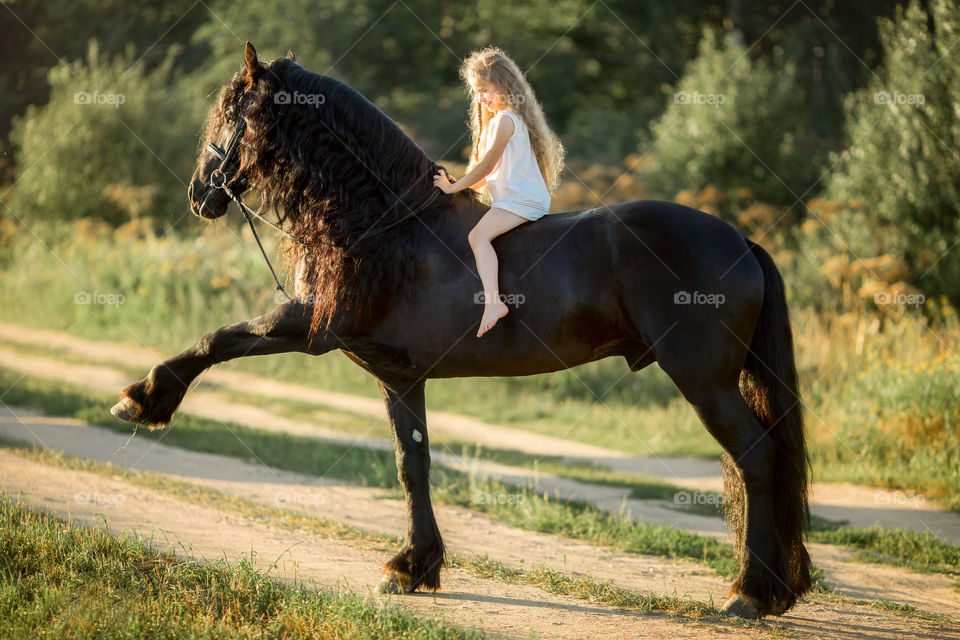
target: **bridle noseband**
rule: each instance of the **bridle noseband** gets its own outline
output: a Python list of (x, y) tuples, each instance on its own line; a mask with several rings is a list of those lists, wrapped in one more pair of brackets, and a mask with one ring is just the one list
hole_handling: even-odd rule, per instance
[[(256, 97), (256, 92), (248, 89), (241, 98), (238, 108), (243, 110), (237, 119), (237, 123), (233, 133), (227, 144), (226, 150), (212, 142), (207, 145), (206, 150), (222, 160), (219, 167), (210, 174), (209, 187), (216, 189), (224, 189), (232, 176), (227, 175), (227, 169), (238, 149), (247, 127), (246, 120), (246, 115), (251, 107), (252, 100)], [(239, 161), (236, 168), (239, 169)]]
[[(241, 145), (241, 141), (247, 129), (246, 117), (257, 94), (254, 90), (248, 89), (241, 98), (238, 104), (239, 115), (235, 129), (229, 140), (225, 150), (212, 141), (206, 147), (206, 151), (220, 159), (220, 164), (210, 175), (208, 188), (221, 190), (238, 205), (244, 215), (267, 265), (277, 285), (276, 290), (280, 290), (289, 301), (293, 300), (280, 282), (260, 240), (253, 222), (254, 217), (267, 224), (288, 238), (302, 245), (308, 245), (304, 241), (291, 234), (278, 225), (263, 217), (244, 203), (239, 194), (234, 192), (228, 185), (236, 178), (245, 190), (248, 184), (246, 177), (234, 175), (239, 171), (241, 161), (233, 159)], [(356, 240), (354, 244), (403, 222), (421, 211), (434, 201), (442, 191), (435, 187), (430, 195), (420, 204), (399, 219), (362, 236)], [(231, 172), (231, 164), (235, 165)]]

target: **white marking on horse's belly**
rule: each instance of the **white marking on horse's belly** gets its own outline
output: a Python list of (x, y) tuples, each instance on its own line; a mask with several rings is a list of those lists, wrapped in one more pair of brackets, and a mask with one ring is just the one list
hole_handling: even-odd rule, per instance
[(421, 432), (418, 430), (414, 429), (412, 433), (412, 437), (414, 441), (418, 443), (421, 442), (423, 438)]

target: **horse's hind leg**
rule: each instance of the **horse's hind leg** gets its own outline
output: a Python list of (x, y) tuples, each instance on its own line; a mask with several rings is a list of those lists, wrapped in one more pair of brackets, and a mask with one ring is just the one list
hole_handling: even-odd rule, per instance
[(724, 484), (726, 496), (725, 512), (736, 538), (736, 551), (740, 565), (740, 572), (730, 589), (730, 598), (722, 609), (724, 613), (752, 618), (781, 613), (794, 603), (796, 595), (792, 593), (785, 552), (774, 523), (775, 443), (746, 402), (739, 389), (736, 376), (726, 376), (726, 380), (705, 382), (700, 374), (682, 374), (668, 371), (705, 426), (724, 449)]
[(112, 414), (122, 419), (156, 428), (168, 425), (192, 382), (205, 370), (215, 364), (240, 357), (299, 351), (319, 354), (336, 347), (318, 335), (314, 337), (312, 344), (308, 346), (308, 334), (313, 307), (291, 302), (280, 306), (270, 313), (218, 329), (204, 336), (192, 347), (152, 368), (146, 378), (122, 390), (120, 401), (110, 410)]

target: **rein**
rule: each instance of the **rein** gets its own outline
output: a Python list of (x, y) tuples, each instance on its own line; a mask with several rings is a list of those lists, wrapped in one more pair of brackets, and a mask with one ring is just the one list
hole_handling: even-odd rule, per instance
[[(244, 216), (258, 245), (260, 251), (277, 286), (276, 287), (289, 301), (293, 300), (280, 281), (267, 255), (253, 222), (253, 218), (260, 220), (288, 238), (302, 245), (307, 246), (306, 242), (285, 230), (280, 226), (265, 218), (245, 204), (239, 194), (233, 192), (228, 185), (236, 176), (228, 175), (228, 166), (236, 153), (247, 127), (245, 116), (250, 107), (249, 103), (244, 110), (244, 115), (239, 118), (235, 129), (225, 149), (212, 142), (207, 145), (206, 150), (221, 160), (220, 165), (210, 175), (208, 187), (221, 190), (233, 201), (237, 204)], [(364, 239), (371, 237), (411, 218), (431, 204), (442, 191), (435, 187), (425, 200), (399, 219), (392, 222), (369, 233), (365, 233), (344, 250), (349, 253), (350, 249)], [(257, 96), (255, 91), (248, 90), (241, 99), (241, 106), (250, 98)], [(239, 179), (243, 185), (247, 183), (246, 179), (240, 175)], [(329, 246), (338, 246), (333, 243), (321, 241), (320, 242)]]

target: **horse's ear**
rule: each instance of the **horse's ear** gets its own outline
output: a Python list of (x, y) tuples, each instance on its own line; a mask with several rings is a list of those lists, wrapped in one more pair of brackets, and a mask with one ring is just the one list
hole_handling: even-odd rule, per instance
[(245, 46), (244, 55), (244, 60), (248, 76), (252, 81), (260, 68), (256, 50), (252, 44), (248, 41)]
[(292, 51), (294, 50), (288, 50), (287, 54), (286, 55), (287, 58), (293, 61), (296, 61), (296, 57), (294, 52)]

